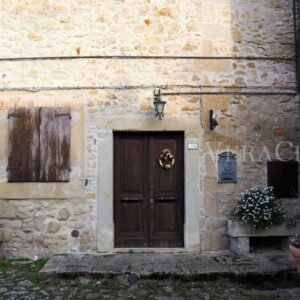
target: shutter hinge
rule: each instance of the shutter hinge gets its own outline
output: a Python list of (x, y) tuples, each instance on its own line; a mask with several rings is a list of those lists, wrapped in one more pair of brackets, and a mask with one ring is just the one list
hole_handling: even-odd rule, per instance
[(55, 114), (55, 117), (68, 116), (71, 121), (72, 117), (71, 114)]
[(24, 115), (24, 113), (10, 113), (12, 114), (8, 114), (7, 119), (10, 119), (10, 117), (23, 117)]

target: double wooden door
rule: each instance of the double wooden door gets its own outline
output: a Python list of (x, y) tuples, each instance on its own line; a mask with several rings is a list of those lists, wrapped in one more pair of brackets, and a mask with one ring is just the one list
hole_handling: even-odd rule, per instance
[(150, 132), (138, 133), (114, 133), (114, 212), (115, 234), (115, 247), (183, 247), (184, 198), (184, 183), (183, 172), (184, 168), (183, 155), (183, 133), (179, 132), (157, 133)]

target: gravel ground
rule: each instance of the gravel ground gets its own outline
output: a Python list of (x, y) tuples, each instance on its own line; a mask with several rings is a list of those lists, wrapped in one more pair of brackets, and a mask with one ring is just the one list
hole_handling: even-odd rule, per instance
[[(250, 283), (237, 283), (222, 278), (212, 281), (187, 281), (166, 279), (162, 280), (150, 279), (152, 280), (139, 280), (133, 284), (129, 284), (127, 277), (94, 279), (95, 278), (77, 277), (76, 279), (58, 278), (51, 278), (43, 279), (39, 277), (38, 272), (47, 260), (40, 260), (33, 262), (26, 260), (0, 260), (0, 299), (53, 299), (57, 300), (72, 299), (159, 299), (230, 299), (254, 299), (258, 300), (279, 299), (300, 299), (300, 287), (295, 286), (296, 283), (282, 282), (273, 286), (272, 282)], [(137, 278), (131, 278), (133, 283)]]

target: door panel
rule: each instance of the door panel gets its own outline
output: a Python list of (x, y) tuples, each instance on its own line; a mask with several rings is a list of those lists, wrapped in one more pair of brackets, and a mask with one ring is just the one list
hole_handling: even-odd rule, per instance
[(146, 225), (145, 208), (144, 204), (146, 199), (146, 192), (145, 185), (147, 172), (145, 159), (146, 157), (144, 151), (146, 141), (144, 137), (139, 135), (131, 136), (122, 135), (115, 139), (114, 176), (114, 212), (116, 223), (115, 221), (116, 242), (116, 247), (128, 247), (136, 245), (143, 248), (148, 239), (148, 235)]
[(162, 232), (172, 232), (176, 231), (177, 227), (177, 210), (176, 203), (172, 202), (166, 202), (158, 201), (156, 203), (155, 212), (156, 222), (157, 226), (161, 231)]
[[(114, 138), (114, 205), (115, 227), (115, 247), (183, 247), (183, 169), (183, 133), (147, 133), (115, 133)], [(159, 163), (159, 158), (164, 149), (169, 149), (175, 158), (175, 164), (171, 169), (167, 170), (161, 167)]]
[[(150, 138), (150, 143), (149, 147), (150, 151), (149, 155), (150, 163), (150, 182), (154, 184), (150, 186), (150, 191), (153, 191), (154, 205), (151, 211), (152, 215), (149, 219), (150, 227), (150, 234), (149, 238), (151, 247), (183, 247), (183, 135), (171, 133), (167, 135), (155, 135)], [(164, 149), (169, 149), (175, 158), (175, 165), (169, 170), (164, 169), (159, 165), (158, 160)]]
[(138, 138), (134, 140), (132, 139), (127, 139), (125, 143), (124, 140), (121, 145), (121, 150), (123, 153), (122, 166), (123, 176), (121, 176), (121, 187), (123, 192), (127, 194), (134, 193), (138, 193), (143, 194), (143, 180), (144, 166), (143, 161), (144, 163), (143, 150), (143, 140)]

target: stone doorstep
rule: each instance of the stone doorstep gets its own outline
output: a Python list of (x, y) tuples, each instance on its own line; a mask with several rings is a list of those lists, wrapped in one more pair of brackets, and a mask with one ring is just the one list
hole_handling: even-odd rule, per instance
[(53, 256), (46, 264), (39, 273), (42, 278), (52, 277), (55, 276), (72, 278), (82, 276), (86, 276), (98, 278), (107, 277), (112, 278), (116, 278), (133, 274), (137, 275), (140, 279), (160, 279), (173, 278), (193, 280), (210, 280), (218, 277), (231, 278), (235, 280), (241, 279), (254, 278), (266, 279), (276, 276), (296, 276), (295, 265), (288, 253), (276, 252), (265, 254), (251, 254), (240, 256), (234, 255), (229, 252), (203, 253), (120, 253), (107, 255), (101, 254), (65, 254)]

